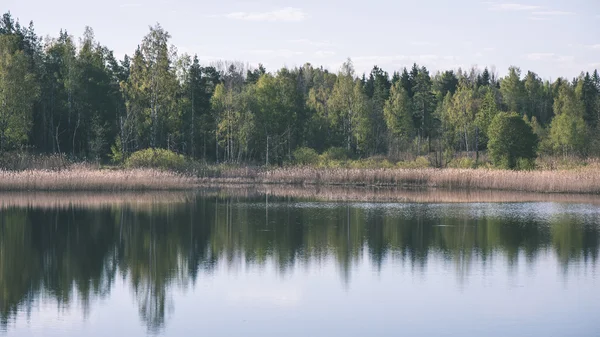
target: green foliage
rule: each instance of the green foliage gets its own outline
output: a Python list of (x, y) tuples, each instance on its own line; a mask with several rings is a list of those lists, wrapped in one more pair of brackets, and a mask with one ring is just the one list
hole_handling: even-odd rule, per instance
[(348, 167), (353, 168), (365, 169), (370, 168), (393, 168), (394, 164), (384, 158), (380, 157), (370, 157), (365, 159), (351, 161), (348, 163)]
[(313, 149), (305, 147), (297, 148), (293, 153), (294, 163), (298, 165), (314, 165), (318, 163), (320, 158), (317, 152)]
[[(392, 75), (375, 65), (369, 74), (358, 76), (349, 58), (336, 73), (308, 63), (300, 67), (267, 70), (262, 66), (248, 69), (242, 62), (218, 62), (211, 66), (203, 66), (197, 56), (177, 53), (169, 33), (158, 24), (152, 26), (131, 55), (117, 61), (110, 49), (96, 41), (92, 29), (87, 26), (80, 40), (62, 30), (57, 37), (42, 41), (30, 27), (18, 26), (8, 13), (0, 23), (8, 28), (0, 30), (0, 151), (30, 148), (37, 152), (67, 154), (70, 158), (123, 161), (128, 154), (144, 148), (169, 148), (194, 160), (239, 165), (243, 163), (277, 165), (298, 161), (327, 166), (384, 165), (383, 157), (393, 161), (427, 154), (436, 166), (454, 165), (465, 168), (471, 164), (452, 162), (453, 153), (477, 151), (477, 156), (489, 149), (491, 124), (500, 111), (514, 111), (527, 119), (539, 141), (538, 152), (543, 156), (558, 154), (565, 156), (600, 155), (600, 74), (583, 73), (571, 81), (560, 78), (551, 83), (532, 72), (510, 66), (507, 76), (501, 79), (487, 69), (441, 71), (432, 76), (426, 67), (416, 65), (394, 71)], [(495, 165), (518, 168), (522, 153), (508, 153), (518, 148), (510, 147), (495, 159)], [(344, 156), (331, 156), (329, 148), (343, 148)], [(324, 152), (315, 163), (315, 154)], [(311, 154), (301, 147), (315, 149)]]
[(122, 144), (120, 138), (116, 138), (115, 145), (114, 143), (111, 147), (111, 154), (108, 155), (113, 163), (118, 164), (122, 163), (124, 159), (123, 149), (122, 148)]
[(538, 140), (531, 127), (517, 113), (499, 113), (493, 120), (488, 130), (489, 140), (488, 148), (490, 157), (493, 163), (496, 167), (508, 169), (518, 169), (518, 159), (534, 160), (536, 157), (536, 152), (538, 144)]
[(521, 72), (520, 68), (511, 66), (509, 69), (509, 74), (503, 79), (502, 79), (500, 88), (504, 101), (504, 103), (508, 111), (522, 111), (524, 104), (525, 98), (525, 94), (524, 85), (520, 78), (521, 76)]
[(531, 170), (535, 169), (536, 165), (535, 164), (535, 159), (527, 158), (517, 158), (517, 162), (515, 168), (515, 169), (520, 170)]
[(28, 60), (23, 51), (17, 50), (16, 41), (13, 37), (5, 35), (0, 35), (0, 153), (7, 149), (16, 148), (23, 144), (27, 139), (32, 122), (32, 111), (35, 100), (39, 92), (39, 85), (33, 73), (31, 72)]
[(554, 118), (550, 126), (550, 141), (555, 151), (565, 156), (570, 155), (580, 155), (585, 152), (587, 136), (587, 128), (583, 118), (584, 117), (568, 113), (563, 113)]
[(396, 167), (404, 169), (418, 169), (429, 168), (431, 165), (430, 161), (425, 157), (423, 156), (419, 156), (413, 161), (401, 161), (397, 163), (396, 162)]
[(474, 126), (476, 109), (473, 89), (463, 83), (459, 87), (452, 99), (446, 114), (448, 124), (453, 133), (457, 134), (465, 146), (464, 149), (468, 151), (473, 149), (474, 133)]
[(453, 168), (458, 168), (465, 169), (476, 168), (476, 161), (473, 159), (469, 157), (459, 157), (461, 158), (456, 158), (452, 160), (448, 163), (448, 167)]
[(491, 88), (487, 87), (485, 90), (485, 94), (482, 100), (481, 105), (475, 116), (475, 124), (479, 129), (479, 143), (482, 144), (487, 145), (488, 139), (487, 131), (493, 119), (496, 115), (498, 113), (498, 109), (496, 103), (496, 98)]
[(386, 123), (391, 136), (396, 139), (411, 139), (413, 132), (412, 109), (409, 97), (407, 93), (402, 87), (399, 81), (392, 86), (389, 99), (386, 103), (384, 109), (384, 114)]
[(558, 116), (564, 114), (583, 117), (584, 113), (584, 107), (583, 102), (577, 99), (575, 92), (571, 86), (567, 82), (562, 82), (559, 86), (558, 91), (558, 95), (555, 100), (553, 106), (554, 115)]
[(553, 150), (551, 140), (549, 137), (549, 133), (547, 129), (540, 124), (535, 116), (531, 118), (531, 120), (528, 119), (527, 116), (524, 116), (524, 120), (531, 126), (534, 133), (538, 138), (539, 141), (538, 146), (538, 153), (545, 155), (551, 154)]
[(348, 159), (348, 153), (345, 148), (337, 147), (333, 147), (328, 149), (321, 155), (324, 160), (329, 161), (344, 161)]
[(147, 149), (138, 151), (131, 154), (125, 162), (125, 167), (130, 168), (152, 168), (164, 170), (171, 170), (180, 171), (186, 169), (186, 159), (183, 155), (177, 154), (169, 150), (163, 149), (155, 149), (149, 148)]
[(369, 121), (366, 117), (367, 111), (366, 96), (363, 91), (361, 83), (355, 77), (354, 68), (350, 59), (343, 64), (338, 75), (337, 80), (332, 90), (331, 95), (327, 104), (331, 106), (332, 114), (332, 126), (342, 136), (347, 151), (351, 151), (355, 147), (361, 150), (366, 150), (368, 141)]

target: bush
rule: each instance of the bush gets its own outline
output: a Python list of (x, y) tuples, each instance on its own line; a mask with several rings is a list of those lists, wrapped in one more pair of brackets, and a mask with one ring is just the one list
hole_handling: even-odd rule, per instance
[(170, 170), (181, 171), (186, 169), (187, 162), (185, 156), (177, 154), (169, 150), (163, 149), (152, 149), (141, 150), (133, 153), (125, 162), (125, 167), (130, 168), (154, 168), (164, 170)]
[(349, 161), (347, 166), (351, 168), (362, 169), (373, 169), (377, 168), (379, 169), (392, 168), (395, 166), (384, 157), (377, 156), (375, 157), (371, 157), (364, 159)]
[(111, 154), (109, 154), (109, 157), (113, 163), (118, 164), (122, 163), (122, 162), (124, 158), (123, 154), (121, 141), (119, 137), (117, 137), (115, 142), (116, 143), (111, 146)]
[(298, 165), (313, 165), (318, 164), (319, 160), (319, 156), (315, 150), (307, 147), (303, 147), (296, 149), (293, 153), (294, 163)]
[(330, 161), (344, 161), (348, 159), (348, 155), (346, 149), (339, 147), (332, 147), (327, 150), (321, 155), (323, 160)]
[(453, 168), (467, 169), (471, 168), (475, 168), (476, 164), (475, 160), (469, 157), (462, 157), (451, 160), (448, 164), (448, 167)]
[(430, 167), (430, 160), (423, 156), (419, 156), (421, 157), (417, 157), (414, 161), (401, 161), (396, 164), (397, 167), (403, 169), (421, 169)]
[(536, 166), (535, 165), (535, 159), (518, 158), (517, 160), (516, 167), (517, 170), (526, 170), (531, 171), (529, 170), (534, 170)]
[(527, 123), (516, 113), (499, 113), (494, 118), (488, 129), (489, 142), (488, 145), (489, 154), (493, 163), (497, 167), (507, 169), (517, 169), (519, 159), (523, 159), (532, 161), (535, 160), (538, 143), (538, 138), (534, 133), (531, 126)]

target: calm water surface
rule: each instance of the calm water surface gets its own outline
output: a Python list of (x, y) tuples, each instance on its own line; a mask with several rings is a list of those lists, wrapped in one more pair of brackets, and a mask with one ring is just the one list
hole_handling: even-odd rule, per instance
[(171, 203), (130, 204), (95, 206), (13, 206), (0, 209), (0, 336), (181, 336), (188, 335), (227, 336), (600, 336), (600, 206), (587, 204), (535, 203), (404, 204), (313, 202), (284, 198), (195, 196)]

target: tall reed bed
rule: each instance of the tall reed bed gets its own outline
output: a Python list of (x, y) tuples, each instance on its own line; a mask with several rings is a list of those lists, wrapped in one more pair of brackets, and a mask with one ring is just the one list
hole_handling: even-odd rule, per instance
[(600, 194), (600, 168), (592, 167), (569, 170), (545, 171), (518, 171), (483, 169), (366, 169), (332, 168), (291, 167), (266, 170), (256, 170), (225, 172), (218, 178), (203, 179), (204, 182), (223, 183), (299, 184), (310, 185), (359, 185), (382, 186), (411, 186), (452, 189), (480, 189), (503, 190), (552, 193), (585, 193)]
[(194, 199), (198, 192), (193, 191), (119, 191), (115, 192), (101, 191), (72, 191), (68, 192), (44, 191), (10, 191), (8, 192), (0, 192), (0, 210), (11, 208), (39, 208), (48, 209), (91, 208), (98, 209), (112, 207), (126, 207), (139, 210), (151, 210), (154, 208), (182, 204)]
[(294, 167), (268, 169), (254, 168), (230, 168), (221, 170), (215, 175), (201, 177), (151, 169), (132, 169), (104, 170), (73, 166), (71, 168), (57, 171), (43, 170), (11, 171), (0, 171), (0, 191), (133, 191), (156, 190), (187, 190), (209, 185), (248, 184), (336, 185), (345, 186), (385, 186), (439, 188), (450, 190), (503, 190), (552, 193), (577, 193), (600, 194), (600, 167), (588, 167), (570, 170), (542, 171), (513, 171), (482, 169), (383, 169), (324, 168)]
[(72, 168), (58, 171), (46, 170), (0, 171), (0, 191), (133, 191), (156, 190), (184, 190), (196, 188), (196, 178), (170, 172), (150, 169), (106, 170), (83, 168)]

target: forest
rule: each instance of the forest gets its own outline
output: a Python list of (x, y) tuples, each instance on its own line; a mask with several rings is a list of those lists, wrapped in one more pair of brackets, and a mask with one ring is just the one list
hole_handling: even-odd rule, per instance
[(395, 161), (426, 157), (435, 167), (444, 167), (461, 155), (477, 159), (483, 154), (495, 165), (510, 168), (529, 165), (537, 157), (594, 158), (600, 155), (600, 78), (598, 71), (582, 73), (573, 79), (559, 78), (551, 82), (530, 71), (525, 72), (513, 65), (502, 79), (489, 68), (454, 69), (432, 73), (425, 67), (415, 64), (389, 73), (375, 65), (369, 74), (357, 74), (349, 58), (336, 73), (307, 63), (300, 67), (268, 70), (261, 65), (250, 67), (240, 62), (221, 61), (205, 64), (195, 56), (180, 54), (170, 42), (171, 36), (160, 24), (153, 25), (131, 55), (118, 60), (110, 49), (96, 40), (89, 26), (78, 40), (63, 30), (54, 38), (42, 38), (35, 33), (33, 22), (25, 26), (7, 12), (0, 20), (0, 153), (61, 154), (73, 160), (119, 163), (136, 151), (150, 148), (165, 149), (201, 162), (270, 165), (308, 161), (315, 155), (340, 153), (354, 159), (379, 158)]

